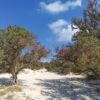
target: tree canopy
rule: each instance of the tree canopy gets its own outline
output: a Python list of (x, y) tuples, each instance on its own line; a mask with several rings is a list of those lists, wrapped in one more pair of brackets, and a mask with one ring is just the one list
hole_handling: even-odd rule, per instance
[[(98, 0), (88, 0), (88, 4), (87, 8), (83, 11), (83, 18), (81, 19), (74, 18), (72, 21), (73, 22), (72, 29), (76, 29), (80, 30), (76, 33), (74, 35), (72, 39), (73, 41), (73, 43), (67, 46), (64, 46), (57, 49), (57, 56), (56, 54), (55, 58), (60, 60), (57, 61), (60, 62), (62, 65), (62, 69), (61, 67), (63, 73), (65, 73), (65, 70), (69, 72), (85, 73), (88, 77), (92, 75), (95, 79), (100, 78), (100, 12), (98, 12), (98, 6), (100, 9), (100, 6), (97, 5)], [(70, 71), (69, 70), (70, 68)], [(63, 71), (64, 69), (64, 72)]]
[[(47, 52), (44, 47), (39, 44), (35, 41), (35, 36), (30, 32), (25, 29), (18, 26), (9, 26), (5, 29), (1, 29), (0, 32), (0, 67), (1, 69), (5, 69), (8, 72), (12, 74), (12, 78), (14, 83), (15, 83), (17, 78), (17, 74), (24, 68), (29, 67), (31, 63), (32, 64), (38, 62), (39, 59), (40, 61), (40, 58), (46, 56), (47, 54)], [(21, 53), (23, 49), (25, 49), (26, 48), (31, 48), (31, 51), (26, 54), (23, 56), (21, 56)], [(26, 57), (27, 61), (26, 59), (26, 63), (25, 60), (22, 60)], [(29, 62), (27, 62), (28, 61), (29, 59)], [(27, 67), (26, 65), (27, 63)]]

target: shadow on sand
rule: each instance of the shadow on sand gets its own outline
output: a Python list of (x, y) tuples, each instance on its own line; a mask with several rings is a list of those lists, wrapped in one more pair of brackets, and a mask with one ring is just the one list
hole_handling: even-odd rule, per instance
[(47, 96), (48, 96), (47, 100), (100, 100), (100, 94), (97, 93), (95, 88), (94, 87), (90, 87), (87, 83), (86, 85), (86, 81), (84, 79), (78, 78), (65, 78), (61, 79), (47, 80), (40, 80), (39, 79), (40, 83), (36, 85), (41, 85), (45, 88), (43, 89), (47, 89), (47, 91), (42, 91), (42, 95)]
[[(12, 85), (12, 83), (11, 78), (0, 78), (0, 87), (4, 86), (8, 86)], [(19, 80), (18, 79), (17, 84), (21, 84), (25, 82), (24, 80)]]

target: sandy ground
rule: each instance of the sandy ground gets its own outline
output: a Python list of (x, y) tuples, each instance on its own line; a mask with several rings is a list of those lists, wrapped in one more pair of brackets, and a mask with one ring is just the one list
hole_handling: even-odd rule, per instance
[[(44, 69), (38, 70), (39, 71), (34, 71), (27, 69), (26, 69), (18, 75), (18, 82), (19, 84), (24, 86), (23, 90), (20, 92), (6, 92), (8, 93), (0, 97), (0, 100), (100, 100), (100, 94), (97, 93), (95, 87), (92, 87), (87, 84), (84, 79), (83, 76), (79, 75), (75, 75), (71, 74), (67, 75), (62, 75), (54, 73), (48, 72)], [(1, 74), (0, 77), (0, 83), (1, 87), (4, 86), (7, 81), (9, 81), (10, 75), (8, 74)], [(12, 99), (8, 99), (7, 96), (12, 97)]]

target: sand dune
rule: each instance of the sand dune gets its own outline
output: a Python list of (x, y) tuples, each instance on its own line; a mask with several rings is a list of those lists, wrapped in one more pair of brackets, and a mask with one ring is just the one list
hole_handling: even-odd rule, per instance
[[(25, 69), (25, 70), (21, 72), (18, 76), (18, 82), (19, 86), (22, 86), (22, 91), (13, 91), (13, 92), (9, 90), (4, 93), (4, 94), (0, 96), (0, 100), (100, 100), (100, 94), (97, 93), (95, 87), (92, 87), (88, 85), (85, 81), (83, 76), (79, 75), (75, 75), (71, 74), (67, 75), (62, 75), (54, 73), (49, 72), (44, 69), (39, 70), (37, 71), (33, 71), (29, 69)], [(12, 75), (6, 74), (1, 74), (0, 77), (0, 83), (1, 87), (6, 85), (4, 84), (8, 82), (9, 82), (10, 76)], [(13, 99), (8, 99), (11, 98)]]

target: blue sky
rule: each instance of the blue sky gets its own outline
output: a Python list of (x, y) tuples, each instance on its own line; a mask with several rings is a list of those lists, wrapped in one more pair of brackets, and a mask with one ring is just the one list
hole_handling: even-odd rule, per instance
[[(71, 24), (71, 19), (75, 17), (76, 18), (82, 18), (82, 9), (84, 9), (86, 5), (86, 1), (88, 0), (0, 0), (0, 28), (4, 28), (8, 26), (9, 25), (18, 25), (27, 29), (33, 33), (37, 36), (37, 41), (38, 41), (44, 46), (51, 49), (53, 54), (54, 54), (54, 48), (61, 45), (69, 43), (71, 40), (72, 35), (78, 30), (73, 31), (75, 32), (72, 31), (70, 26)], [(49, 58), (50, 60), (50, 57)]]

